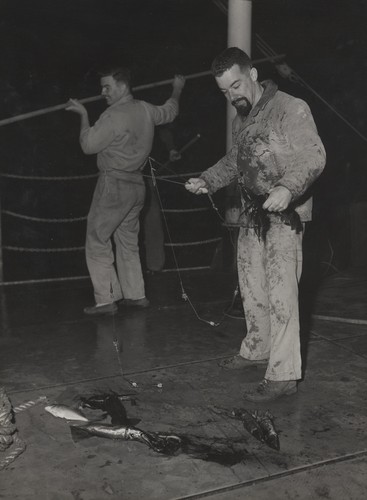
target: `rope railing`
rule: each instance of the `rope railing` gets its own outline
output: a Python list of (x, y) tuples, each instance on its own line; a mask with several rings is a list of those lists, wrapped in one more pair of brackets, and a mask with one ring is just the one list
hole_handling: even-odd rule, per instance
[(22, 247), (10, 246), (6, 245), (2, 247), (4, 250), (13, 251), (23, 252), (40, 253), (50, 253), (65, 252), (82, 251), (86, 250), (84, 246), (73, 247), (53, 248), (34, 248)]
[[(84, 251), (86, 247), (82, 246), (74, 247), (50, 248), (37, 248), (21, 247), (5, 245), (2, 248), (9, 251), (27, 252), (36, 253), (50, 253), (63, 252)], [(221, 241), (223, 239), (220, 237), (213, 238), (204, 240), (200, 240), (192, 242), (178, 242), (172, 243), (170, 242), (164, 243), (165, 246), (170, 247), (179, 247), (201, 245), (217, 242)]]
[(34, 222), (51, 223), (69, 223), (83, 221), (87, 220), (87, 216), (78, 217), (70, 218), (42, 218), (29, 216), (21, 214), (7, 210), (2, 210), (2, 214), (3, 214), (17, 218)]
[[(83, 221), (87, 220), (87, 216), (76, 217), (72, 218), (42, 218), (30, 216), (25, 215), (14, 212), (7, 210), (3, 210), (2, 213), (3, 214), (17, 218), (33, 222), (50, 223), (70, 223)], [(206, 207), (187, 208), (181, 209), (161, 209), (162, 212), (169, 213), (191, 213), (208, 211), (212, 208), (208, 206)]]
[(186, 208), (184, 209), (161, 209), (162, 212), (169, 213), (187, 213), (192, 212), (190, 213), (196, 212), (200, 212), (207, 211), (211, 210), (211, 207), (207, 206), (209, 207)]
[(182, 246), (180, 247), (189, 246), (193, 246), (200, 245), (217, 242), (221, 241), (223, 239), (220, 237), (215, 237), (217, 238), (212, 238), (210, 239), (197, 241), (191, 242), (179, 242), (175, 243), (169, 242), (165, 243), (164, 245), (168, 247), (175, 247)]
[(67, 181), (82, 180), (94, 178), (98, 177), (99, 173), (88, 174), (84, 175), (70, 176), (31, 176), (16, 174), (12, 174), (8, 173), (0, 172), (0, 177), (15, 179), (24, 180), (50, 181)]
[[(179, 271), (182, 272), (193, 271), (193, 270), (197, 271), (202, 270), (206, 270), (211, 269), (211, 266), (197, 266), (193, 267), (187, 267), (179, 268)], [(165, 273), (173, 272), (177, 272), (177, 269), (175, 268), (171, 268), (167, 269), (163, 269), (162, 272)]]
[[(48, 247), (42, 248), (11, 245), (2, 245), (2, 250), (9, 252), (15, 252), (27, 254), (43, 254), (47, 253), (52, 254), (61, 254), (71, 252), (85, 252), (85, 246), (78, 246), (60, 247), (52, 248)], [(74, 217), (50, 218), (37, 217), (30, 215), (20, 213), (5, 209), (1, 213), (6, 216), (37, 223), (53, 224), (83, 222), (87, 220), (87, 216)], [(36, 181), (73, 180), (77, 180), (94, 177), (100, 174), (96, 174), (81, 176), (65, 176), (61, 177), (41, 176), (27, 176), (11, 174), (0, 174), (4, 177), (13, 178), (19, 180), (27, 179)], [(217, 237), (209, 239), (189, 242), (174, 242), (164, 243), (165, 247), (181, 247), (205, 245), (221, 241), (222, 237)], [(175, 208), (161, 208), (162, 213), (181, 213), (185, 214), (205, 212), (211, 210), (210, 205), (205, 207)], [(179, 178), (187, 178), (200, 175), (202, 171), (178, 173), (170, 175), (153, 176), (157, 180), (177, 183), (170, 179)], [(55, 281), (73, 278), (50, 278), (52, 279), (30, 280), (20, 280), (12, 282), (4, 282), (0, 280), (0, 285), (33, 283)], [(175, 270), (181, 271), (185, 271), (197, 269), (208, 269), (210, 266), (182, 267)], [(199, 133), (194, 139), (188, 142), (192, 144), (201, 137)], [(85, 276), (80, 276), (75, 279), (83, 279), (88, 278)], [(138, 174), (151, 178), (150, 175)], [(167, 269), (165, 271), (173, 271), (176, 269)], [(184, 185), (181, 181), (177, 184)]]
[[(43, 218), (19, 213), (9, 210), (2, 210), (2, 214), (12, 217), (32, 222), (43, 223), (67, 223), (82, 222), (87, 220), (87, 216), (64, 218)], [(50, 253), (77, 252), (86, 250), (84, 246), (76, 246), (56, 248), (50, 248), (24, 247), (12, 245), (3, 245), (1, 249), (12, 252), (33, 253)], [(8, 174), (8, 176), (18, 179), (27, 179), (47, 181), (51, 180), (68, 180), (81, 179), (83, 176), (51, 177), (47, 177), (33, 176), (35, 177)], [(163, 213), (191, 213), (208, 211), (212, 208), (208, 206), (206, 207), (198, 207), (178, 209), (160, 208)], [(189, 246), (204, 245), (210, 243), (221, 241), (220, 237), (207, 240), (202, 240), (193, 242), (175, 243), (165, 243), (165, 246), (170, 247)], [(170, 182), (169, 179), (177, 177), (180, 178), (186, 178), (200, 175), (202, 171), (195, 171), (197, 172), (181, 173), (163, 176), (156, 176), (155, 179)], [(200, 133), (195, 138), (189, 141), (190, 146), (200, 138)], [(152, 176), (144, 175), (142, 176), (151, 178)], [(182, 149), (187, 149), (187, 144)], [(94, 177), (99, 174), (92, 175)], [(91, 176), (84, 176), (85, 177), (93, 177)]]
[(22, 280), (18, 280), (3, 282), (0, 281), (0, 285), (5, 287), (10, 286), (40, 284), (71, 281), (77, 281), (86, 279), (90, 279), (90, 275), (80, 275), (78, 276), (60, 277), (48, 278), (32, 279)]

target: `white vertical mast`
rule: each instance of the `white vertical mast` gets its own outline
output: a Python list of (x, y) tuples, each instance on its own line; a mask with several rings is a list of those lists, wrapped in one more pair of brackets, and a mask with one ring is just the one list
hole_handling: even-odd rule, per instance
[[(237, 47), (243, 50), (251, 57), (252, 11), (252, 0), (228, 0), (228, 47)], [(231, 137), (232, 125), (232, 121), (235, 115), (235, 109), (229, 102), (227, 105), (227, 150), (230, 149), (232, 142)]]

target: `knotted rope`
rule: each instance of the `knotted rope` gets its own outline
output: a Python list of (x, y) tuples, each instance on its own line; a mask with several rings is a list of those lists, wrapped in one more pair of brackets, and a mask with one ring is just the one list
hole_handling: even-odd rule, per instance
[(0, 460), (0, 470), (2, 470), (15, 460), (26, 448), (25, 443), (19, 438), (17, 428), (14, 419), (14, 415), (11, 404), (3, 388), (0, 388), (0, 452), (3, 452), (11, 448), (9, 453), (4, 457), (6, 458)]

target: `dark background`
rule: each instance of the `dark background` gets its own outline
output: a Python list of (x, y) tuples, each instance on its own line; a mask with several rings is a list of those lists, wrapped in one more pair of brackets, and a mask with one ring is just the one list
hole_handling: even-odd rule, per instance
[[(99, 94), (98, 68), (107, 61), (118, 59), (132, 66), (135, 85), (168, 79), (177, 71), (186, 75), (208, 70), (214, 56), (226, 47), (227, 17), (212, 0), (1, 0), (0, 5), (0, 119), (65, 102), (70, 97), (83, 98)], [(255, 44), (257, 33), (277, 52), (286, 54), (286, 62), (315, 92), (281, 77), (270, 63), (259, 65), (260, 78), (273, 78), (281, 89), (306, 100), (310, 105), (327, 151), (327, 166), (316, 186), (314, 219), (305, 242), (305, 255), (322, 274), (339, 271), (351, 265), (364, 265), (363, 235), (366, 231), (365, 203), (367, 199), (366, 155), (367, 141), (361, 138), (318, 98), (317, 93), (366, 137), (367, 2), (363, 0), (253, 0), (253, 59), (264, 57)], [(79, 118), (63, 110), (2, 127), (0, 133), (1, 162), (0, 172), (34, 176), (81, 175), (96, 172), (95, 158), (82, 155), (78, 142)], [(181, 104), (181, 113), (174, 126), (175, 138), (179, 148), (199, 132), (202, 138), (186, 152), (183, 159), (176, 167), (185, 172), (204, 170), (225, 153), (225, 103), (211, 76), (187, 81)], [(95, 180), (65, 181), (38, 181), (1, 178), (1, 209), (40, 218), (72, 218), (86, 215)], [(58, 224), (32, 222), (2, 214), (3, 245), (27, 248), (52, 248), (82, 246), (84, 242), (85, 222)], [(3, 249), (5, 280), (81, 275), (86, 273), (83, 252), (45, 253), (13, 252)], [(217, 217), (171, 222), (173, 241), (194, 241), (199, 234), (209, 238), (219, 234), (221, 229)], [(165, 206), (187, 205), (198, 206), (204, 201), (186, 197), (182, 190), (164, 185), (161, 190)], [(135, 96), (159, 104), (170, 95), (170, 85), (139, 93)], [(210, 262), (215, 248), (209, 247), (198, 254), (182, 257), (203, 264)], [(104, 108), (102, 101), (88, 105), (92, 123)], [(164, 151), (157, 148), (158, 161), (165, 162)]]

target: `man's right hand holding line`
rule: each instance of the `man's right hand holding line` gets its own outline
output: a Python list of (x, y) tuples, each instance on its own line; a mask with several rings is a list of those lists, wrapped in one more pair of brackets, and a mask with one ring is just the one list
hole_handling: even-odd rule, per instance
[(190, 178), (185, 184), (185, 188), (189, 191), (194, 194), (208, 194), (208, 188), (206, 183), (203, 179), (199, 178)]

